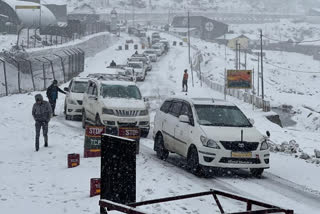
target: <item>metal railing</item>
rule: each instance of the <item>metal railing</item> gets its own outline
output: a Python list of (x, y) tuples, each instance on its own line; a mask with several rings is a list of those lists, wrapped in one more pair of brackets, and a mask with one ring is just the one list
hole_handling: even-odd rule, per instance
[[(212, 196), (214, 199), (218, 207), (221, 214), (225, 214), (223, 207), (218, 197), (219, 196), (242, 202), (246, 204), (246, 209), (245, 211), (229, 213), (230, 214), (258, 214), (275, 213), (294, 214), (294, 210), (286, 209), (280, 207), (263, 202), (258, 201), (250, 199), (237, 195), (217, 190), (210, 190), (210, 191), (198, 193), (184, 195), (164, 198), (134, 203), (129, 204), (125, 205), (106, 200), (102, 199), (98, 202), (101, 208), (101, 214), (107, 214), (108, 212), (113, 210), (123, 212), (121, 213), (140, 214), (148, 214), (145, 212), (137, 209), (137, 207), (155, 204), (175, 201), (179, 200), (188, 199), (205, 196)], [(253, 206), (257, 206), (260, 208), (253, 211)], [(213, 209), (211, 213), (216, 213)]]

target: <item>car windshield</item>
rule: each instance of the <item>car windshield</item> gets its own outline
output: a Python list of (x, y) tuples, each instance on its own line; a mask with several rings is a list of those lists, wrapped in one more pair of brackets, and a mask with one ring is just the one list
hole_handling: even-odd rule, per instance
[(75, 81), (77, 82), (73, 82), (71, 89), (71, 92), (76, 93), (84, 93), (86, 91), (88, 82)]
[(142, 68), (142, 65), (137, 63), (129, 63), (128, 66), (134, 68)]
[(124, 86), (126, 85), (107, 85), (103, 84), (101, 87), (101, 94), (104, 98), (107, 97), (115, 98), (138, 99), (142, 99), (140, 91), (138, 87), (134, 85)]
[(196, 112), (198, 117), (198, 121), (200, 125), (207, 126), (217, 126), (238, 127), (252, 127), (251, 123), (249, 121), (245, 115), (240, 111), (240, 109), (235, 106), (225, 106), (205, 105), (195, 105)]

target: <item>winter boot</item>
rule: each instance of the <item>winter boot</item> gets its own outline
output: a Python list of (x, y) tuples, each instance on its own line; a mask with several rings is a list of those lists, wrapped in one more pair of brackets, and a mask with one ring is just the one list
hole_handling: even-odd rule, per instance
[(44, 136), (44, 140), (45, 142), (44, 147), (48, 147), (48, 136)]

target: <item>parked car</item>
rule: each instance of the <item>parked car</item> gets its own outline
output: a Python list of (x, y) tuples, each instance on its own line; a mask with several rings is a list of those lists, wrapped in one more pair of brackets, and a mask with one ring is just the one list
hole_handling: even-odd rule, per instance
[(156, 62), (158, 57), (157, 56), (157, 50), (151, 49), (146, 49), (143, 53), (143, 54), (148, 56), (149, 57), (151, 62)]
[(151, 37), (152, 41), (152, 44), (154, 44), (160, 41), (161, 38), (159, 33), (158, 32), (154, 32), (154, 34), (153, 32)]
[(162, 39), (158, 42), (161, 43), (164, 45), (165, 52), (168, 52), (170, 48), (170, 44), (168, 40), (164, 39)]
[(146, 67), (146, 71), (151, 71), (152, 69), (152, 65), (150, 60), (149, 57), (148, 57), (144, 55), (134, 54), (136, 55), (134, 55), (128, 59), (128, 62), (143, 62), (145, 67)]
[(139, 127), (141, 130), (141, 136), (145, 137), (148, 135), (150, 127), (150, 119), (148, 110), (139, 89), (134, 82), (124, 81), (113, 81), (107, 80), (91, 79), (88, 83), (88, 87), (83, 97), (82, 118), (83, 129), (87, 123), (98, 125), (104, 125), (116, 129), (119, 127)]
[(82, 111), (83, 93), (86, 91), (88, 82), (89, 79), (87, 78), (78, 77), (74, 77), (70, 82), (69, 86), (63, 89), (67, 92), (66, 93), (64, 105), (65, 118), (68, 120), (70, 119), (74, 119), (76, 117), (80, 117), (80, 119), (82, 115)]
[(158, 51), (157, 54), (159, 56), (163, 55), (165, 51), (165, 48), (163, 44), (161, 43), (157, 43), (155, 44), (154, 44), (150, 47), (153, 49), (157, 50)]
[(143, 81), (145, 80), (146, 72), (146, 68), (143, 62), (132, 61), (128, 61), (127, 66), (125, 69), (127, 70), (131, 69), (132, 71), (132, 75), (137, 78), (135, 79), (138, 81)]
[(160, 159), (166, 159), (171, 151), (186, 158), (191, 171), (195, 174), (199, 174), (204, 171), (213, 167), (228, 168), (248, 168), (254, 176), (260, 177), (265, 169), (269, 168), (269, 153), (268, 138), (264, 136), (254, 127), (250, 121), (240, 109), (235, 105), (225, 101), (208, 98), (197, 98), (173, 97), (165, 100), (161, 107), (156, 113), (154, 121), (154, 129), (153, 133), (154, 141), (154, 149)]

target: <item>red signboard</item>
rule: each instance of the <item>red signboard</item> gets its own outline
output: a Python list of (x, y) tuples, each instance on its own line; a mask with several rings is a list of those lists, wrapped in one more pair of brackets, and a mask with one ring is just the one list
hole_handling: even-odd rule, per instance
[(68, 154), (68, 168), (72, 168), (80, 165), (80, 155), (78, 154)]
[(119, 129), (119, 136), (122, 137), (128, 138), (131, 139), (139, 140), (140, 138), (140, 129), (138, 128), (132, 127), (128, 127), (126, 128), (122, 127), (120, 128)]
[(101, 179), (99, 178), (91, 178), (90, 183), (90, 197), (92, 197), (100, 194), (101, 190), (101, 185), (100, 187)]

